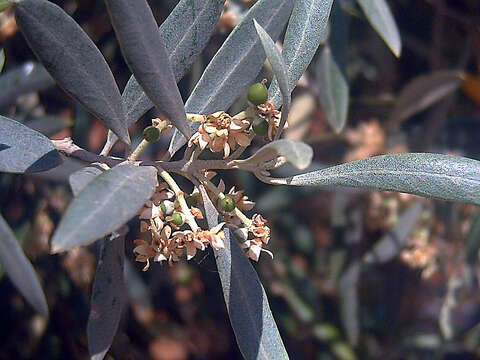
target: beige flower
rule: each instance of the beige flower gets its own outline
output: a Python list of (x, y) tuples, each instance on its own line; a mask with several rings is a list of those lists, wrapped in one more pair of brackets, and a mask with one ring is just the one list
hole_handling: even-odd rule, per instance
[(144, 206), (141, 211), (139, 217), (141, 219), (152, 219), (157, 217), (161, 217), (162, 213), (159, 206), (155, 205), (152, 201), (149, 200)]
[(228, 195), (232, 197), (235, 201), (236, 206), (239, 210), (244, 211), (248, 211), (252, 209), (254, 207), (255, 203), (251, 201), (248, 200), (248, 196), (243, 195), (244, 191), (244, 190), (235, 191), (235, 187), (232, 187), (229, 192)]
[[(267, 135), (268, 140), (272, 140), (275, 135), (278, 131), (279, 126), (281, 118), (280, 117), (280, 111), (276, 110), (276, 106), (272, 102), (268, 101), (263, 104), (257, 106), (256, 109), (258, 115), (259, 115), (267, 121), (269, 125)], [(285, 122), (284, 129), (288, 129), (288, 122)]]
[(183, 243), (186, 249), (187, 260), (191, 259), (195, 256), (198, 249), (203, 251), (206, 247), (204, 243), (194, 235), (192, 231), (188, 230), (184, 231), (180, 231), (173, 233), (173, 237), (178, 243)]
[(155, 256), (156, 253), (151, 245), (147, 242), (143, 240), (139, 239), (133, 241), (137, 245), (134, 249), (133, 251), (136, 257), (136, 261), (141, 262), (146, 262), (146, 263), (145, 267), (141, 270), (146, 271), (147, 271), (150, 265), (149, 259), (154, 256)]
[(207, 147), (214, 152), (224, 152), (224, 158), (228, 157), (231, 151), (235, 149), (238, 144), (242, 146), (248, 146), (250, 143), (249, 133), (248, 129), (250, 125), (249, 121), (245, 118), (239, 117), (240, 118), (232, 117), (223, 111), (220, 111), (207, 116), (205, 122), (200, 125), (196, 133), (190, 138), (188, 146), (198, 145), (202, 150)]
[(220, 229), (226, 224), (223, 222), (217, 225), (213, 228), (209, 230), (199, 230), (195, 235), (200, 242), (205, 243), (209, 243), (213, 248), (217, 250), (225, 247), (224, 241), (225, 237), (224, 231)]
[(268, 250), (264, 249), (263, 248), (263, 243), (261, 239), (255, 238), (256, 239), (248, 240), (246, 241), (241, 244), (241, 246), (246, 252), (247, 257), (255, 261), (258, 261), (260, 254), (262, 251), (267, 253), (273, 260), (273, 253)]

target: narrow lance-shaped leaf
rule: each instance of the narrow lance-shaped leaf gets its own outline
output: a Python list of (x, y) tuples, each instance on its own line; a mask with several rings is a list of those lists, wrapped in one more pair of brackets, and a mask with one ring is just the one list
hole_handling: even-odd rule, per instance
[(47, 70), (61, 87), (88, 110), (102, 121), (119, 136), (121, 140), (130, 145), (130, 143), (121, 96), (112, 73), (100, 51), (77, 23), (58, 6), (48, 1), (42, 0), (24, 0), (15, 4), (16, 22), (30, 46)]
[[(177, 82), (181, 79), (201, 52), (207, 43), (214, 28), (217, 23), (223, 8), (225, 0), (181, 0), (160, 27), (160, 36), (163, 40), (168, 53), (171, 66)], [(152, 102), (144, 92), (133, 75), (132, 75), (126, 85), (122, 95), (122, 99), (126, 110), (127, 120), (127, 126), (131, 125), (150, 109), (154, 106)], [(118, 139), (114, 133), (109, 131), (106, 145), (102, 153), (107, 154)]]
[(85, 187), (93, 180), (105, 171), (99, 163), (93, 163), (73, 173), (69, 177), (69, 182), (74, 196), (78, 196)]
[(233, 165), (249, 165), (258, 166), (262, 164), (278, 158), (279, 157), (284, 157), (286, 161), (290, 163), (297, 168), (301, 170), (306, 169), (311, 163), (313, 155), (313, 149), (308, 144), (298, 141), (282, 139), (267, 144), (261, 148), (253, 155), (246, 159), (235, 160), (230, 163)]
[(104, 236), (118, 229), (133, 217), (153, 194), (157, 185), (157, 172), (155, 168), (147, 166), (137, 166), (126, 163), (115, 167), (98, 176), (85, 187), (72, 201), (52, 238), (52, 252), (64, 251), (76, 246), (87, 245)]
[(0, 76), (0, 108), (15, 101), (19, 96), (24, 94), (43, 90), (55, 85), (55, 82), (42, 65), (37, 62), (31, 62), (29, 61), (13, 69), (6, 72)]
[(370, 188), (382, 190), (403, 192), (446, 200), (465, 202), (480, 205), (480, 161), (462, 157), (441, 154), (421, 153), (405, 153), (407, 154), (384, 155), (347, 163), (308, 173), (298, 175), (283, 179), (272, 180), (273, 183), (301, 186), (316, 186), (335, 185)]
[(282, 106), (281, 120), (279, 126), (277, 133), (275, 135), (275, 140), (279, 139), (279, 138), (287, 120), (290, 106), (291, 98), (288, 83), (288, 77), (284, 61), (280, 52), (273, 41), (265, 30), (254, 20), (254, 25), (259, 36), (267, 58), (272, 67), (276, 79), (279, 85), (281, 92), (283, 105)]
[[(320, 43), (326, 40), (327, 32), (327, 26), (333, 0), (302, 0), (296, 1), (290, 18), (285, 36), (282, 53), (287, 68), (288, 78), (288, 84), (290, 91), (293, 91), (298, 81), (309, 65)], [(282, 103), (281, 92), (277, 82), (273, 81), (269, 90), (269, 98), (278, 108)]]
[(34, 269), (32, 265), (24, 254), (12, 231), (2, 216), (0, 214), (0, 263), (10, 279), (25, 298), (33, 307), (38, 312), (43, 316), (48, 317), (48, 309), (44, 293), (42, 289)]
[(404, 247), (407, 241), (421, 218), (423, 207), (423, 200), (418, 200), (402, 213), (394, 227), (389, 231), (374, 245), (373, 249), (364, 255), (363, 260), (366, 263), (384, 263), (394, 258)]
[(458, 89), (461, 85), (464, 79), (464, 74), (459, 71), (439, 71), (417, 77), (407, 84), (401, 91), (396, 102), (388, 123), (390, 127), (397, 126), (402, 121), (434, 104)]
[(476, 264), (480, 259), (480, 211), (475, 216), (472, 223), (469, 233), (467, 237), (465, 251), (467, 264), (472, 265)]
[[(288, 355), (285, 349), (269, 306), (265, 292), (256, 272), (237, 242), (230, 234), (229, 230), (225, 229), (225, 249), (215, 250), (215, 257), (229, 316), (239, 348), (245, 359), (288, 359)], [(212, 228), (218, 224), (218, 213), (208, 197), (204, 188), (200, 187), (209, 227)]]
[(349, 87), (346, 79), (331, 53), (330, 47), (327, 44), (322, 50), (320, 57), (316, 65), (316, 69), (319, 92), (319, 99), (325, 113), (328, 122), (331, 128), (338, 134), (342, 131), (345, 125), (347, 116), (349, 96)]
[(43, 171), (56, 167), (62, 163), (62, 159), (51, 141), (43, 135), (18, 122), (0, 115), (0, 172), (19, 173), (29, 173)]
[(92, 360), (102, 360), (109, 349), (116, 333), (126, 301), (127, 290), (124, 281), (124, 264), (125, 242), (125, 235), (113, 234), (104, 240), (100, 252), (100, 256), (93, 286), (91, 301), (91, 307), (87, 327), (87, 336), (90, 355)]
[(71, 119), (48, 115), (33, 118), (29, 118), (25, 123), (26, 126), (47, 136), (51, 136), (56, 134), (62, 130), (73, 125), (73, 121)]
[[(186, 103), (186, 109), (187, 113), (209, 114), (221, 110), (226, 110), (235, 100), (252, 82), (258, 74), (264, 63), (266, 57), (252, 21), (254, 19), (267, 31), (274, 41), (278, 38), (286, 23), (293, 7), (294, 0), (260, 0), (252, 7), (230, 34), (209, 64)], [(168, 151), (171, 156), (186, 143), (186, 139), (175, 131)], [(191, 125), (196, 129), (200, 124), (195, 123)]]
[(386, 1), (384, 0), (357, 0), (365, 15), (372, 26), (375, 30), (385, 42), (395, 56), (399, 57), (401, 53), (401, 38), (394, 18)]
[(342, 324), (345, 330), (348, 339), (352, 345), (356, 345), (358, 343), (360, 332), (360, 328), (358, 310), (359, 305), (358, 294), (358, 288), (361, 272), (362, 265), (360, 261), (356, 261), (349, 265), (349, 266), (341, 276), (339, 280), (340, 311)]
[(2, 71), (5, 63), (5, 54), (3, 48), (0, 51), (0, 72)]
[(171, 68), (168, 54), (153, 14), (146, 0), (105, 0), (112, 23), (123, 54), (128, 65), (138, 82), (155, 105), (173, 124), (182, 134), (188, 137), (192, 134), (187, 122), (183, 101), (176, 83), (176, 80)]

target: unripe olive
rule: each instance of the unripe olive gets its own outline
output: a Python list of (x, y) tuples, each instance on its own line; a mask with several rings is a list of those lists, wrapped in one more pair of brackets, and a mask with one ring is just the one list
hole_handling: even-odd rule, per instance
[(178, 212), (176, 212), (172, 214), (171, 219), (172, 217), (171, 222), (176, 225), (179, 226), (183, 225), (185, 221), (185, 218), (183, 214)]
[(232, 197), (228, 196), (225, 196), (224, 198), (220, 200), (220, 205), (223, 210), (227, 212), (230, 212), (234, 210), (236, 205), (235, 202), (235, 201)]
[(267, 136), (269, 125), (267, 121), (263, 120), (262, 120), (257, 123), (254, 123), (253, 126), (253, 130), (255, 133), (256, 134), (260, 136)]
[(189, 207), (196, 206), (198, 203), (198, 199), (196, 195), (197, 194), (194, 194), (187, 197), (185, 198), (186, 202)]
[(170, 201), (166, 200), (160, 204), (160, 208), (163, 214), (166, 215), (171, 215), (174, 210), (174, 203)]
[(268, 91), (266, 86), (262, 83), (255, 83), (248, 89), (248, 93), (247, 96), (249, 101), (255, 105), (259, 105), (264, 103), (267, 101), (268, 97)]
[(149, 126), (144, 129), (143, 134), (144, 139), (149, 142), (155, 142), (159, 140), (160, 138), (161, 133), (159, 129), (153, 126)]

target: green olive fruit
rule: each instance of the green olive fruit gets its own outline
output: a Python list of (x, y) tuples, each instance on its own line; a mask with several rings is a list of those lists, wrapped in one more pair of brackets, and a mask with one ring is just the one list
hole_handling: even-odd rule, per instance
[(268, 91), (266, 86), (262, 83), (255, 83), (248, 89), (248, 93), (247, 96), (249, 101), (255, 105), (259, 105), (264, 103), (267, 101), (268, 97)]
[(171, 222), (176, 225), (179, 226), (183, 225), (185, 221), (184, 216), (182, 213), (176, 212), (172, 214), (171, 219), (172, 217)]
[(160, 138), (161, 133), (159, 129), (153, 126), (149, 126), (144, 129), (143, 134), (144, 139), (149, 142), (155, 142), (159, 140)]
[(232, 197), (228, 196), (225, 196), (224, 198), (220, 200), (220, 205), (223, 210), (227, 212), (230, 212), (234, 210), (236, 205), (235, 202), (235, 201)]
[(261, 122), (255, 123), (254, 123), (252, 128), (255, 133), (256, 134), (260, 136), (267, 136), (268, 132), (269, 125), (267, 121), (263, 120), (259, 121)]

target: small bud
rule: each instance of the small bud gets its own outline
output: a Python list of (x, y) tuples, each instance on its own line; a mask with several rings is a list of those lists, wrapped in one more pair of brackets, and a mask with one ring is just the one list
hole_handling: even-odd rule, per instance
[(193, 194), (185, 198), (187, 204), (189, 207), (196, 206), (198, 203), (198, 199), (196, 195), (198, 194)]
[(171, 222), (176, 225), (179, 226), (183, 225), (185, 222), (185, 218), (183, 214), (179, 212), (176, 212), (172, 214), (171, 218)]
[(254, 83), (248, 90), (248, 92), (247, 96), (249, 101), (255, 105), (259, 105), (264, 103), (267, 101), (268, 97), (268, 91), (266, 87), (263, 83)]
[(149, 126), (144, 129), (143, 134), (144, 139), (149, 142), (155, 142), (159, 140), (160, 138), (161, 133), (159, 129), (153, 126)]
[(163, 214), (165, 215), (169, 215), (173, 213), (174, 209), (174, 203), (168, 200), (166, 200), (161, 203), (160, 208)]
[(254, 123), (252, 128), (255, 133), (256, 134), (260, 136), (267, 136), (269, 126), (268, 122), (264, 120), (260, 120), (260, 121)]
[(232, 197), (228, 196), (225, 196), (224, 198), (220, 200), (220, 206), (224, 211), (229, 212), (233, 211), (234, 210), (236, 206), (235, 201)]
[(245, 242), (248, 238), (248, 230), (245, 228), (239, 228), (233, 232), (234, 237), (240, 242)]

